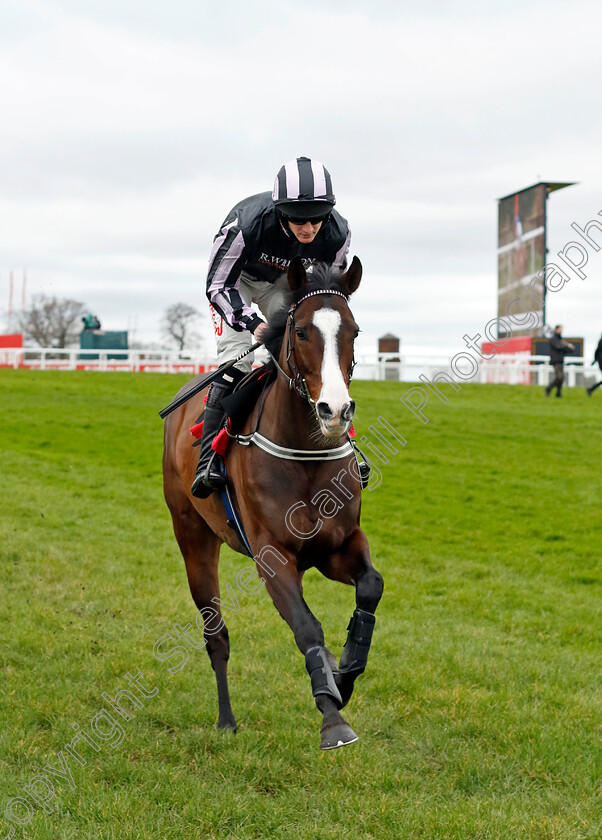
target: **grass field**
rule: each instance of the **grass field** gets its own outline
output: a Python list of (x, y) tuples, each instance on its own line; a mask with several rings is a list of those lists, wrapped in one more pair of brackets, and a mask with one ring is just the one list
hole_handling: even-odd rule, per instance
[[(162, 424), (157, 414), (184, 381), (181, 377), (127, 374), (42, 373), (4, 370), (0, 372), (1, 509), (0, 514), (0, 623), (2, 678), (0, 685), (0, 838), (70, 839), (108, 840), (289, 839), (475, 838), (555, 840), (602, 837), (600, 649), (602, 393), (588, 400), (581, 388), (547, 401), (539, 388), (465, 385), (444, 404), (431, 397), (425, 426), (399, 400), (410, 385), (355, 382), (358, 434), (366, 434), (381, 415), (408, 441), (382, 468), (382, 484), (364, 495), (363, 525), (371, 541), (374, 563), (386, 579), (370, 660), (345, 715), (361, 739), (343, 750), (319, 751), (319, 720), (302, 658), (264, 591), (239, 595), (240, 611), (226, 615), (232, 642), (231, 693), (240, 729), (236, 737), (215, 731), (217, 705), (213, 675), (205, 651), (192, 652), (179, 672), (153, 655), (153, 645), (176, 625), (195, 624), (195, 611), (161, 492)], [(324, 627), (328, 646), (339, 654), (354, 601), (352, 590), (309, 572), (304, 594)], [(128, 688), (127, 673), (138, 678), (148, 696), (117, 729), (102, 712), (117, 692)], [(89, 733), (92, 719), (105, 736), (97, 750), (79, 741), (84, 767), (65, 750), (79, 726)], [(221, 567), (223, 586), (248, 560), (224, 550)], [(51, 792), (37, 774), (53, 782), (55, 796), (40, 804)]]

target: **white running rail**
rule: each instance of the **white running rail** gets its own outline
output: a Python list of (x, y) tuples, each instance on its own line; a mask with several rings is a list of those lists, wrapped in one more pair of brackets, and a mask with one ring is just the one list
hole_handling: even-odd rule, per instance
[[(418, 354), (388, 353), (357, 354), (354, 378), (362, 380), (416, 382), (425, 377), (430, 380), (439, 374), (444, 374), (457, 382), (548, 385), (553, 372), (549, 356), (534, 356), (518, 354), (499, 354), (487, 361), (474, 352), (475, 370), (471, 377), (454, 372), (454, 356), (443, 354)], [(0, 368), (25, 368), (39, 370), (65, 370), (143, 372), (197, 374), (217, 369), (216, 357), (173, 351), (143, 350), (94, 350), (43, 348), (0, 348)], [(598, 370), (582, 357), (570, 357), (565, 363), (565, 384), (569, 387), (581, 386), (598, 378)]]

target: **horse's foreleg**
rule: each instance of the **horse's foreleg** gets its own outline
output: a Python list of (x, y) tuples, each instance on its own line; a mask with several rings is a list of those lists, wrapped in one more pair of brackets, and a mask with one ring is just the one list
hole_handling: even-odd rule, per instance
[(285, 568), (270, 569), (274, 576), (266, 574), (265, 563), (259, 567), (259, 572), (264, 578), (267, 589), (279, 613), (292, 629), (297, 646), (305, 658), (306, 668), (310, 677), (314, 699), (317, 707), (323, 716), (323, 724), (321, 730), (321, 749), (330, 749), (357, 741), (357, 736), (341, 716), (339, 710), (343, 702), (333, 671), (336, 661), (325, 646), (323, 630), (320, 623), (311, 612), (302, 596), (301, 579), (291, 555)]
[(345, 583), (355, 584), (356, 588), (356, 608), (347, 628), (348, 632), (346, 642), (340, 660), (338, 674), (334, 677), (342, 698), (342, 708), (347, 704), (352, 694), (355, 681), (364, 671), (366, 667), (376, 619), (374, 614), (383, 592), (383, 578), (370, 563), (368, 540), (359, 528), (346, 544), (343, 550), (332, 556), (328, 566), (324, 571), (327, 576)]
[(172, 515), (175, 535), (185, 561), (187, 574), (192, 597), (203, 619), (204, 638), (208, 655), (216, 677), (219, 713), (217, 727), (221, 729), (229, 729), (235, 732), (237, 728), (230, 701), (227, 674), (227, 665), (229, 657), (229, 636), (219, 605), (219, 588), (218, 571), (219, 553), (221, 542), (186, 498), (177, 510), (172, 510)]

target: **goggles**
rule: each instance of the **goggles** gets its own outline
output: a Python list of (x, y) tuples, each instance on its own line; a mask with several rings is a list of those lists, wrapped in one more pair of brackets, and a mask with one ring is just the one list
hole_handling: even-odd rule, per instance
[(290, 223), (300, 226), (310, 223), (313, 225), (326, 221), (331, 215), (331, 210), (321, 215), (312, 218), (302, 217), (296, 217), (283, 213), (282, 214), (283, 218)]

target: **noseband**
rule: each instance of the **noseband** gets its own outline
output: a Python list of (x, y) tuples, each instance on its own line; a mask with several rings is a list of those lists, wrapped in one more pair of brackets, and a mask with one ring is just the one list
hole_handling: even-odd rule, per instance
[[(294, 313), (301, 303), (307, 299), (314, 296), (327, 294), (340, 296), (348, 303), (348, 298), (344, 293), (336, 290), (330, 290), (324, 289), (309, 292), (305, 295), (291, 307), (287, 315), (287, 351), (286, 360), (289, 367), (293, 374), (291, 378), (280, 366), (276, 358), (270, 353), (271, 357), (278, 371), (288, 380), (290, 389), (295, 390), (298, 395), (309, 403), (315, 409), (315, 402), (311, 395), (305, 379), (301, 374), (298, 367), (295, 356), (293, 340), (294, 325)], [(355, 365), (355, 360), (353, 357), (349, 372), (349, 379), (351, 379)]]

